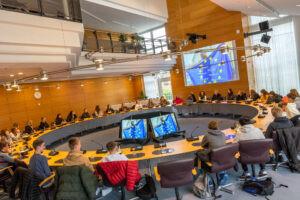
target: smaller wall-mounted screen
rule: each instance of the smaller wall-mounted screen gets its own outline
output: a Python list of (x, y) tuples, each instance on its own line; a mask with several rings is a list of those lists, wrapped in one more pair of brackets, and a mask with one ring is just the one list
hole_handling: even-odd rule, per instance
[[(197, 49), (182, 53), (183, 63), (183, 68), (185, 72), (185, 86), (191, 86), (209, 84), (239, 80), (239, 76), (237, 60), (236, 51), (235, 41), (228, 41), (230, 42), (225, 42)], [(229, 50), (225, 53), (222, 54), (220, 50), (223, 47), (228, 47)]]
[(128, 120), (122, 120), (121, 124), (122, 134), (122, 139), (146, 139), (147, 137), (147, 119), (132, 119)]
[(155, 137), (160, 137), (169, 134), (177, 132), (178, 130), (177, 120), (176, 119), (174, 113), (170, 113), (172, 114), (163, 115), (151, 118), (150, 119), (150, 120), (154, 134)]

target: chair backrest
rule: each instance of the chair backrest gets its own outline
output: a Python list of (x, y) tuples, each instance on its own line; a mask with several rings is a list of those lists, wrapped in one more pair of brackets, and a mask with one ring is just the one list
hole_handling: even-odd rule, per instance
[(194, 167), (194, 159), (183, 159), (179, 160), (171, 161), (166, 162), (158, 163), (157, 168), (159, 174), (161, 178), (160, 182), (162, 187), (165, 188), (169, 188), (181, 186), (188, 184), (193, 182), (193, 178), (192, 171)]
[(255, 140), (250, 140), (240, 141), (239, 144), (240, 159), (241, 163), (246, 164), (259, 164), (268, 162), (270, 159), (269, 152), (273, 145), (273, 139), (257, 139)]
[(231, 144), (229, 144), (212, 150), (210, 154), (210, 158), (212, 165), (211, 170), (209, 170), (213, 173), (216, 173), (233, 168), (234, 167), (236, 163), (236, 159), (235, 156), (238, 152), (239, 148), (239, 144), (235, 143)]

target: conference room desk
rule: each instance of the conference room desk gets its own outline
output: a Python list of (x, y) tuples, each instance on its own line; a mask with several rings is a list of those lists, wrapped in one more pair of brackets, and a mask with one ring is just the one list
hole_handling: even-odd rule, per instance
[[(208, 109), (213, 112), (220, 113), (232, 110), (237, 114), (251, 117), (256, 121), (255, 126), (262, 129), (263, 131), (266, 130), (268, 123), (273, 120), (270, 110), (271, 108), (267, 106), (268, 112), (264, 118), (258, 118), (259, 108), (260, 107), (246, 104), (199, 104), (187, 105), (148, 109), (117, 114), (94, 119), (89, 119), (79, 122), (61, 127), (54, 130), (48, 130), (36, 136), (32, 136), (27, 145), (32, 148), (32, 143), (35, 139), (39, 138), (44, 140), (47, 145), (50, 142), (56, 141), (68, 136), (74, 135), (78, 131), (86, 130), (91, 127), (95, 128), (101, 126), (119, 122), (123, 119), (131, 115), (155, 112), (170, 112), (175, 111), (175, 113), (184, 114), (187, 112), (187, 107), (200, 111), (205, 110), (206, 114)], [(201, 142), (203, 136), (200, 136), (198, 141), (189, 142), (184, 139), (167, 143), (167, 149), (173, 149), (174, 152), (162, 154), (154, 154), (153, 152), (165, 148), (154, 148), (154, 145), (147, 145), (143, 146), (143, 150), (132, 152), (130, 148), (126, 148), (122, 149), (124, 155), (130, 157), (130, 160), (148, 160), (163, 157), (176, 155), (194, 152), (200, 149), (201, 147), (192, 144)], [(68, 153), (67, 151), (59, 151), (59, 154), (54, 156), (48, 156), (50, 150), (45, 150), (43, 154), (48, 158), (48, 162), (50, 166), (62, 166), (62, 159), (66, 157)], [(92, 164), (97, 164), (109, 153), (101, 154), (96, 154), (96, 150), (94, 151), (87, 151), (84, 155), (90, 158)], [(222, 131), (227, 135), (235, 134), (235, 131), (231, 129), (227, 129)], [(21, 142), (13, 149), (15, 153), (19, 152), (23, 145)], [(34, 151), (30, 151), (24, 161), (24, 162), (29, 163), (29, 158), (33, 155)], [(138, 154), (145, 154), (139, 158)], [(227, 141), (232, 143), (232, 139)]]

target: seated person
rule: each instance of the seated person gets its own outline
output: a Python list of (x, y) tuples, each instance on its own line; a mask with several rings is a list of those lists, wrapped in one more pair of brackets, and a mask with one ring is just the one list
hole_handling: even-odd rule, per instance
[(39, 130), (43, 130), (50, 127), (49, 126), (49, 125), (46, 120), (46, 117), (42, 117), (41, 120), (40, 124), (38, 128)]
[[(43, 155), (42, 154), (45, 148), (45, 144), (43, 140), (38, 139), (33, 142), (33, 147), (35, 150), (35, 151), (34, 155), (30, 158), (29, 167), (31, 169), (35, 170), (39, 176), (41, 180), (43, 180), (48, 177), (52, 174), (49, 167), (47, 157)], [(45, 185), (46, 185), (50, 182), (47, 183), (46, 181)]]
[(139, 100), (137, 100), (135, 106), (135, 110), (138, 110), (143, 108), (143, 107)]
[(294, 94), (290, 93), (287, 95), (288, 101), (286, 108), (286, 114), (287, 118), (290, 118), (288, 119), (295, 117), (295, 116), (300, 114), (299, 110), (297, 108), (296, 104), (294, 103), (296, 96)]
[(246, 93), (245, 93), (240, 90), (239, 89), (237, 96), (236, 95), (236, 100), (239, 101), (246, 100), (247, 98)]
[(102, 110), (101, 110), (99, 105), (98, 104), (95, 108), (95, 110), (93, 114), (92, 113), (93, 117), (98, 117), (103, 116), (103, 114)]
[(126, 112), (130, 110), (127, 106), (126, 107), (124, 103), (122, 103), (121, 108), (118, 110), (121, 112)]
[(92, 164), (90, 162), (88, 158), (84, 156), (82, 152), (80, 151), (81, 147), (81, 143), (80, 138), (76, 137), (73, 137), (69, 139), (68, 143), (70, 150), (70, 151), (66, 157), (63, 161), (64, 166), (65, 166), (84, 165), (90, 168), (91, 171), (94, 172), (94, 168)]
[(58, 113), (56, 118), (55, 121), (56, 126), (57, 125), (61, 125), (63, 122), (64, 121), (61, 114), (59, 113)]
[(160, 106), (163, 107), (164, 107), (170, 104), (170, 102), (166, 100), (164, 96), (161, 96), (160, 101)]
[(183, 101), (180, 97), (176, 96), (177, 97), (173, 100), (173, 104), (178, 105), (182, 105), (183, 103)]
[(10, 135), (13, 140), (18, 140), (21, 136), (21, 132), (19, 128), (17, 128), (13, 127), (11, 130), (11, 131)]
[(297, 90), (295, 89), (291, 89), (290, 92), (291, 93), (295, 95), (295, 98), (294, 103), (296, 104), (296, 108), (300, 111), (300, 96)]
[(115, 112), (114, 111), (109, 103), (107, 106), (107, 108), (105, 112), (106, 114), (110, 114)]
[(221, 95), (218, 90), (215, 90), (213, 96), (211, 100), (214, 101), (222, 101), (223, 99)]
[(84, 108), (83, 114), (81, 115), (81, 119), (90, 118), (90, 114), (88, 112), (87, 108)]
[(67, 122), (72, 122), (76, 120), (77, 118), (77, 116), (74, 111), (70, 111), (67, 117)]
[(36, 132), (34, 127), (33, 126), (33, 121), (32, 120), (28, 120), (27, 123), (26, 127), (25, 125), (25, 129), (24, 133), (31, 134)]
[(260, 102), (265, 103), (266, 103), (269, 97), (269, 96), (268, 92), (264, 89), (263, 89), (259, 92), (261, 92), (261, 96), (259, 100)]
[(148, 101), (147, 107), (149, 108), (153, 108), (155, 106), (151, 97)]
[(2, 129), (0, 134), (1, 136), (1, 140), (5, 141), (6, 142), (10, 145), (12, 144), (12, 138), (10, 133), (8, 129), (3, 129), (3, 131)]
[(116, 142), (110, 141), (112, 142), (108, 142), (106, 145), (107, 150), (109, 151), (109, 155), (103, 158), (102, 162), (107, 162), (120, 161), (124, 161), (129, 159), (125, 156), (126, 155), (121, 154), (119, 147)]
[(280, 102), (282, 98), (277, 94), (273, 91), (272, 90), (269, 94), (269, 97), (266, 103), (268, 104), (275, 103), (279, 103)]
[(273, 107), (271, 111), (274, 118), (273, 122), (270, 123), (265, 133), (265, 137), (268, 138), (272, 138), (272, 132), (278, 130), (278, 129), (289, 128), (294, 126), (293, 124), (287, 117), (283, 116), (283, 112), (282, 108), (278, 107)]
[(256, 101), (260, 99), (260, 97), (258, 93), (254, 90), (252, 90), (254, 89), (250, 90), (250, 99), (253, 99), (251, 100)]
[(235, 96), (231, 88), (230, 87), (227, 91), (227, 100), (235, 100)]
[(199, 95), (199, 101), (206, 101), (207, 99), (206, 94), (205, 96), (205, 91), (201, 91)]
[[(253, 126), (250, 118), (246, 117), (241, 117), (239, 120), (239, 122), (241, 126), (238, 131), (234, 139), (234, 142), (237, 142), (246, 140), (265, 139), (265, 137), (263, 133), (260, 129)], [(247, 165), (242, 164), (242, 167), (244, 171), (242, 178), (246, 177), (250, 177), (251, 175), (248, 170), (248, 169)], [(260, 169), (259, 176), (263, 176), (267, 175), (267, 173), (265, 169), (265, 164), (263, 163), (260, 164)]]

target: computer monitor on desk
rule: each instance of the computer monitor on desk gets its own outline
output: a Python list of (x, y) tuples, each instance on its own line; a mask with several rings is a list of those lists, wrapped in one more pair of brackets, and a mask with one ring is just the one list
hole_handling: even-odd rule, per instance
[(147, 135), (148, 131), (147, 126), (147, 119), (124, 119), (126, 120), (122, 120), (120, 130), (120, 138), (123, 140), (143, 140), (147, 139)]

